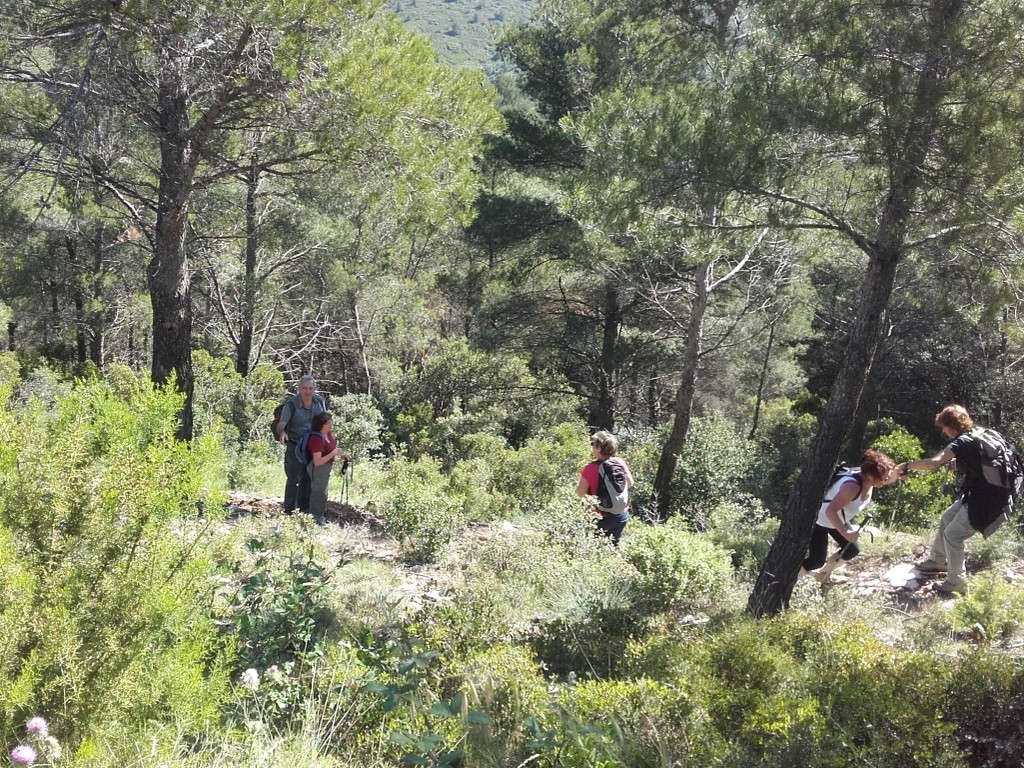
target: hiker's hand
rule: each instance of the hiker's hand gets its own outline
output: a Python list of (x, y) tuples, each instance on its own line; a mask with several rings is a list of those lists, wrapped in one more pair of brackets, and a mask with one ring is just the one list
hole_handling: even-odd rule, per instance
[(859, 539), (860, 534), (859, 531), (847, 529), (844, 535), (848, 542), (852, 543), (856, 543)]
[(278, 442), (282, 445), (287, 445), (287, 433), (283, 433), (278, 437)]

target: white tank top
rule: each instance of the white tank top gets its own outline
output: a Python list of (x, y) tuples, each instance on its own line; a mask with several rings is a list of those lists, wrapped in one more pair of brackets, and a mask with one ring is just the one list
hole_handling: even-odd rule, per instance
[[(840, 487), (847, 482), (855, 482), (853, 477), (847, 475), (838, 479), (827, 491), (818, 513), (817, 524), (823, 527), (832, 529), (835, 527), (828, 519), (825, 513), (831, 501), (839, 491)], [(840, 517), (846, 525), (851, 521), (871, 503), (873, 488), (868, 491), (867, 499), (862, 499), (859, 494), (850, 502), (839, 510)]]

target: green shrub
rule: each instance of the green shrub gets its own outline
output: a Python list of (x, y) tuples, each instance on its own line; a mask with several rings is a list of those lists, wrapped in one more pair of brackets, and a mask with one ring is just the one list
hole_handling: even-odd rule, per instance
[(267, 440), (253, 440), (239, 447), (226, 449), (226, 480), (229, 487), (236, 491), (275, 496), (282, 495), (285, 482), (283, 466), (282, 447)]
[(707, 536), (691, 533), (672, 523), (658, 526), (638, 526), (623, 543), (625, 559), (639, 571), (633, 580), (636, 599), (648, 615), (672, 609), (681, 612), (706, 611), (721, 605), (723, 600), (733, 589), (733, 571), (730, 554), (714, 545)]
[[(948, 507), (952, 500), (951, 492), (954, 475), (945, 468), (934, 472), (914, 472), (906, 479), (894, 485), (879, 489), (875, 493), (875, 517), (898, 529), (916, 531), (931, 528), (940, 511)], [(871, 447), (890, 456), (897, 463), (922, 457), (924, 450), (920, 441), (901, 427), (896, 427), (872, 441)]]
[(748, 481), (750, 492), (762, 501), (773, 514), (780, 514), (788, 499), (800, 470), (809, 453), (811, 443), (818, 426), (818, 417), (810, 413), (791, 410), (796, 405), (788, 400), (767, 401), (756, 441), (757, 451), (753, 460), (754, 466)]
[(521, 448), (506, 455), (501, 465), (495, 468), (493, 484), (494, 490), (511, 498), (517, 509), (527, 513), (536, 513), (567, 488), (575, 489), (582, 466), (589, 460), (588, 437), (577, 425), (562, 424), (548, 430), (540, 437), (532, 438)]
[(670, 514), (678, 514), (703, 529), (707, 527), (707, 518), (711, 510), (724, 503), (735, 500), (742, 495), (752, 471), (756, 453), (754, 444), (739, 434), (733, 423), (722, 414), (715, 413), (709, 416), (693, 419), (682, 450), (673, 483), (673, 507)]
[(0, 576), (1, 614), (0, 741), (9, 741), (15, 724), (38, 712), (59, 713), (62, 738), (72, 745), (114, 721), (126, 727), (152, 719), (175, 719), (185, 730), (201, 730), (217, 717), (226, 682), (223, 646), (204, 601), (213, 569), (207, 542), (221, 505), (220, 459), (216, 439), (200, 439), (188, 446), (174, 439), (183, 397), (169, 388), (156, 389), (124, 374), (125, 398), (99, 380), (77, 385), (57, 397), (53, 409), (33, 399), (26, 408), (2, 409), (0, 427), (14, 438), (0, 445)]
[(963, 598), (955, 600), (951, 609), (946, 614), (951, 630), (959, 634), (966, 635), (977, 641), (1006, 641), (1016, 636), (1024, 618), (1024, 594), (1018, 586), (1005, 583), (996, 573), (988, 572), (971, 577), (969, 594)]
[(711, 510), (708, 517), (710, 527), (707, 534), (711, 542), (724, 551), (731, 553), (732, 563), (743, 578), (752, 579), (759, 571), (779, 527), (779, 519), (770, 517), (757, 499), (749, 498), (743, 501), (733, 501), (724, 503)]
[(525, 721), (540, 710), (549, 699), (546, 682), (532, 653), (526, 648), (505, 644), (499, 644), (485, 650), (477, 651), (454, 667), (453, 672), (459, 679), (459, 689), (467, 691), (470, 705), (487, 713), (492, 722), (470, 734), (468, 751), (475, 765), (500, 765), (509, 763), (509, 757), (520, 752), (527, 737)]
[(540, 623), (539, 632), (531, 637), (532, 644), (548, 672), (557, 675), (575, 675), (585, 677), (603, 677), (614, 675), (629, 640), (643, 634), (645, 624), (636, 613), (628, 580), (621, 579), (605, 583), (603, 590), (580, 596), (576, 601), (571, 612), (544, 619)]
[(459, 499), (452, 497), (447, 488), (447, 483), (436, 460), (423, 457), (414, 462), (399, 458), (392, 460), (384, 479), (384, 486), (378, 489), (379, 495), (374, 506), (374, 511), (383, 523), (386, 531), (398, 541), (405, 557), (411, 560), (426, 562), (437, 560), (443, 553), (462, 523), (462, 506)]
[(271, 442), (269, 424), (274, 409), (281, 399), (285, 388), (283, 376), (277, 368), (269, 365), (258, 365), (244, 377), (235, 370), (233, 359), (228, 357), (214, 357), (204, 350), (197, 350), (192, 354), (195, 377), (194, 413), (196, 434), (217, 432), (226, 446), (243, 445), (255, 440)]
[(381, 435), (384, 421), (382, 414), (369, 395), (348, 393), (331, 399), (329, 406), (333, 419), (333, 433), (340, 446), (357, 458), (365, 457), (379, 450), (383, 444)]
[(236, 672), (251, 668), (263, 668), (303, 659), (317, 652), (317, 647), (332, 619), (330, 607), (330, 575), (309, 546), (292, 546), (279, 535), (266, 540), (256, 537), (247, 538), (245, 547), (252, 556), (223, 565), (221, 569), (231, 585), (223, 596), (227, 603), (222, 621), (232, 627), (237, 646)]
[(701, 693), (689, 686), (681, 686), (643, 678), (629, 681), (584, 681), (567, 689), (558, 700), (580, 721), (598, 726), (616, 742), (621, 764), (641, 768), (659, 768), (666, 765), (679, 765), (684, 757), (687, 765), (714, 765), (726, 751), (726, 743), (712, 732), (703, 705)]
[(1024, 671), (1018, 659), (1001, 652), (979, 650), (966, 653), (950, 666), (946, 678), (944, 718), (955, 726), (958, 740), (966, 755), (966, 763), (974, 768), (996, 768), (1024, 765), (1024, 730), (1021, 726), (1021, 713), (1024, 709)]

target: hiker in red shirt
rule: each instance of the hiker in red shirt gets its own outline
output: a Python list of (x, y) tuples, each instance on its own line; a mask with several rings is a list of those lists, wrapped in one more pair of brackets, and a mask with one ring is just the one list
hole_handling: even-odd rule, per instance
[(312, 431), (306, 445), (306, 453), (311, 458), (307, 468), (310, 475), (310, 495), (309, 510), (318, 526), (325, 523), (325, 513), (328, 494), (328, 485), (335, 458), (339, 457), (344, 461), (348, 461), (351, 457), (339, 448), (333, 433), (332, 416), (325, 411), (313, 416), (311, 422)]
[(596, 525), (599, 532), (611, 537), (617, 546), (628, 519), (629, 501), (629, 490), (634, 484), (632, 474), (624, 461), (616, 456), (618, 449), (618, 439), (604, 429), (595, 433), (590, 440), (594, 460), (583, 468), (576, 490), (576, 495), (582, 497), (592, 496), (598, 498), (594, 510), (601, 516)]

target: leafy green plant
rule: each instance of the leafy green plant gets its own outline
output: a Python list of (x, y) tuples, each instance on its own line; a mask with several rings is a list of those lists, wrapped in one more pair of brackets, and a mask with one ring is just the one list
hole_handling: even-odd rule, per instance
[(693, 419), (680, 458), (673, 484), (674, 508), (672, 512), (702, 528), (707, 527), (707, 516), (716, 506), (737, 498), (751, 474), (755, 455), (755, 445), (740, 435), (731, 421), (722, 414), (715, 413), (709, 416)]
[(450, 696), (438, 696), (435, 670), (439, 656), (438, 652), (418, 650), (413, 644), (395, 641), (379, 642), (370, 641), (360, 646), (359, 655), (368, 668), (377, 673), (377, 679), (365, 684), (365, 690), (380, 697), (382, 713), (395, 715), (395, 727), (389, 734), (388, 740), (400, 750), (400, 761), (406, 765), (440, 767), (453, 767), (462, 765), (467, 728), (489, 726), (493, 722), (486, 713), (469, 707), (469, 701), (462, 690)]
[(722, 599), (730, 593), (733, 587), (733, 571), (730, 554), (714, 545), (706, 536), (695, 534), (685, 530), (677, 524), (638, 527), (625, 541), (624, 550), (625, 558), (638, 572), (633, 581), (636, 599), (646, 613), (652, 614), (672, 609), (683, 612), (708, 610), (721, 604)]
[(983, 642), (1007, 641), (1017, 634), (1024, 619), (1024, 598), (1019, 587), (1006, 583), (996, 574), (990, 572), (972, 577), (969, 595), (955, 601), (947, 615), (950, 627), (956, 633), (968, 636), (973, 640)]
[(712, 509), (708, 517), (710, 527), (706, 535), (718, 548), (731, 553), (733, 565), (742, 576), (752, 579), (759, 569), (779, 528), (779, 520), (771, 517), (756, 498), (723, 503)]
[(606, 582), (600, 591), (579, 596), (568, 612), (546, 618), (540, 622), (540, 631), (530, 639), (538, 657), (551, 674), (602, 677), (614, 674), (629, 640), (643, 633), (644, 623), (635, 610), (629, 583), (625, 578), (616, 581)]
[(413, 462), (398, 458), (392, 461), (374, 508), (389, 534), (397, 539), (406, 558), (419, 561), (433, 561), (441, 555), (462, 523), (462, 507), (460, 500), (447, 493), (445, 480), (436, 461), (425, 457)]
[[(9, 739), (13, 725), (35, 711), (60, 712), (62, 736), (72, 748), (106, 723), (119, 722), (124, 727), (153, 718), (175, 717), (182, 728), (200, 730), (218, 717), (218, 706), (226, 691), (225, 647), (204, 603), (212, 568), (209, 541), (220, 510), (219, 454), (216, 439), (203, 438), (187, 446), (175, 439), (182, 397), (171, 388), (156, 388), (122, 371), (120, 391), (100, 380), (70, 385), (51, 407), (31, 398), (26, 406), (1, 409), (0, 423), (6, 434), (21, 436), (0, 446), (0, 595), (4, 596), (0, 624), (0, 738)], [(9, 388), (0, 398), (9, 403)]]
[[(951, 491), (954, 479), (953, 474), (946, 469), (936, 471), (913, 473), (906, 479), (894, 485), (879, 489), (875, 498), (877, 518), (898, 529), (917, 530), (930, 528), (942, 510), (949, 506), (952, 500)], [(924, 449), (920, 441), (901, 427), (893, 426), (891, 430), (879, 436), (872, 442), (871, 447), (890, 456), (897, 463), (922, 457)]]
[(238, 648), (236, 668), (265, 668), (317, 656), (319, 643), (333, 616), (329, 608), (330, 588), (330, 572), (317, 561), (311, 548), (280, 552), (275, 549), (272, 543), (258, 538), (249, 538), (245, 547), (256, 556), (253, 560), (233, 563), (228, 570), (234, 591), (228, 595), (226, 618), (234, 624), (233, 632)]

